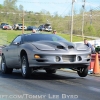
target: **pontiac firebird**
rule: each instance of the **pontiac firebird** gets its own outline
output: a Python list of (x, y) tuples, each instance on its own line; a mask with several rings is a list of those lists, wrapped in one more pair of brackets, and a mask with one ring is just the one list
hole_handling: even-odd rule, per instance
[(44, 69), (48, 74), (56, 73), (56, 70), (62, 68), (68, 68), (77, 71), (77, 72), (80, 77), (84, 77), (87, 76), (88, 72), (88, 68), (90, 61), (91, 57), (90, 56), (91, 52), (89, 48), (86, 45), (78, 43), (73, 43), (69, 42), (63, 38), (57, 35), (53, 34), (46, 34), (34, 33), (36, 34), (31, 33), (30, 34), (26, 34), (18, 35), (11, 43), (11, 44), (3, 48), (2, 51), (1, 69), (2, 73), (8, 74), (6, 73), (12, 73), (13, 69), (21, 69), (22, 75), (25, 78), (29, 78), (29, 77), (33, 70)]

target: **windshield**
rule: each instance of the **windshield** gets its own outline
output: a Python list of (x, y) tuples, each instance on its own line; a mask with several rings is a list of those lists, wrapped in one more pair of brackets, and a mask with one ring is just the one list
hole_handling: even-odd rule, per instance
[(67, 41), (63, 38), (54, 34), (28, 34), (24, 35), (24, 42), (28, 42), (41, 41), (65, 41), (65, 42)]

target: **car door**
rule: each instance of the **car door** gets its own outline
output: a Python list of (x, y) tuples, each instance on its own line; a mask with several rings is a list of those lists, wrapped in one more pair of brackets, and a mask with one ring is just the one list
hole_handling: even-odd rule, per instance
[(19, 53), (21, 42), (21, 36), (18, 36), (18, 37), (14, 39), (14, 40), (10, 45), (7, 49), (6, 47), (6, 52), (8, 52), (7, 55), (8, 53), (7, 57), (10, 59), (7, 59), (7, 64), (9, 67), (16, 68), (20, 66), (20, 58)]

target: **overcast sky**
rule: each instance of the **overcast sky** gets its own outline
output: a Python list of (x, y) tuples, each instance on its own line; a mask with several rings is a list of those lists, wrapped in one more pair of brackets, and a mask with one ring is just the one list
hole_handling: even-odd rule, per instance
[[(18, 0), (17, 5), (21, 5), (20, 4), (24, 6), (24, 10), (36, 12), (40, 12), (41, 10), (45, 10), (51, 12), (49, 13), (54, 14), (56, 12), (60, 15), (64, 15), (62, 16), (67, 15), (71, 12), (71, 10), (72, 0)], [(100, 5), (100, 0), (85, 0), (86, 2), (85, 8), (87, 11), (91, 9), (94, 9)], [(84, 0), (76, 0), (76, 2), (74, 4), (74, 8), (78, 13), (82, 7), (83, 3)], [(0, 0), (0, 4), (3, 4), (4, 0)], [(100, 9), (100, 8), (96, 8), (99, 9)]]

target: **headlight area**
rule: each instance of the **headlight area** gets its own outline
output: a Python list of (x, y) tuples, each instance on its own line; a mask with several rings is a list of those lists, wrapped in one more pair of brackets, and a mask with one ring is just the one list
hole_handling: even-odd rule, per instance
[(52, 62), (60, 62), (61, 61), (61, 57), (59, 56), (54, 56), (56, 55), (53, 56), (49, 55), (51, 56), (46, 55), (36, 54), (34, 54), (34, 59), (38, 62), (49, 62), (47, 61)]
[(44, 59), (42, 55), (36, 54), (35, 53), (34, 57), (37, 62), (44, 62), (48, 60)]
[(36, 55), (35, 53), (34, 58), (37, 59), (41, 58), (41, 56), (37, 54)]
[(87, 58), (90, 59), (91, 59), (91, 54), (87, 55)]
[(60, 62), (61, 60), (62, 59), (58, 56), (55, 57), (56, 62)]
[(59, 55), (61, 56), (57, 55), (58, 56), (54, 55), (48, 55), (50, 56), (46, 55), (36, 54), (34, 56), (34, 60), (36, 60), (38, 62), (66, 62), (64, 63), (69, 62), (67, 63), (74, 62), (84, 62), (82, 61), (89, 62), (91, 59), (91, 55), (90, 54), (86, 55)]
[(89, 55), (81, 56), (77, 56), (77, 61), (83, 61), (81, 60), (90, 61), (91, 59), (91, 54), (87, 54)]
[(87, 55), (87, 61), (90, 61), (91, 59), (91, 54)]

